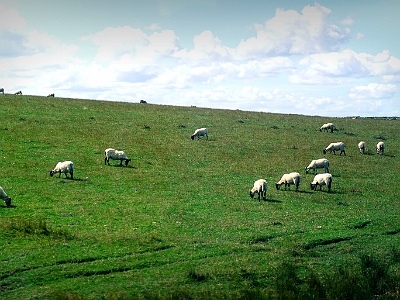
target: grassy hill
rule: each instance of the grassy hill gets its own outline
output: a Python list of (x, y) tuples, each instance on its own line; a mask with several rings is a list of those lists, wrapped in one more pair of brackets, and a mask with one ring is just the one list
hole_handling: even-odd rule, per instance
[[(375, 294), (380, 299), (399, 299), (400, 221), (399, 214), (400, 120), (332, 118), (225, 110), (27, 96), (0, 95), (0, 169), (0, 184), (12, 199), (12, 208), (0, 203), (0, 299), (166, 299), (255, 299), (345, 299), (367, 299)], [(305, 174), (304, 169), (310, 161), (322, 157), (329, 158), (333, 178), (332, 193), (309, 190), (314, 174)], [(282, 174), (293, 171), (301, 172), (300, 192), (274, 189)], [(128, 167), (119, 167), (116, 161), (104, 166), (104, 149), (109, 147), (124, 150), (132, 160)], [(75, 180), (48, 176), (58, 161), (71, 160), (75, 163)], [(266, 202), (250, 199), (248, 192), (258, 178), (265, 178), (269, 185)], [(335, 140), (345, 142), (347, 155), (322, 154), (322, 149)], [(199, 127), (209, 127), (209, 140), (191, 140), (190, 135)], [(319, 132), (318, 128), (325, 122), (333, 122), (339, 130), (333, 133)], [(382, 140), (387, 144), (385, 155), (375, 154), (375, 144)], [(363, 139), (367, 145), (367, 154), (360, 155), (357, 145)]]

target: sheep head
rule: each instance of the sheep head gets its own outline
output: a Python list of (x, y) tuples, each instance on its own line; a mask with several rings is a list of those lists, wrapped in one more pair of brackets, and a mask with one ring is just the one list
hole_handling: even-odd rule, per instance
[(11, 204), (11, 198), (10, 197), (6, 197), (6, 199), (4, 200), (7, 206), (9, 207)]

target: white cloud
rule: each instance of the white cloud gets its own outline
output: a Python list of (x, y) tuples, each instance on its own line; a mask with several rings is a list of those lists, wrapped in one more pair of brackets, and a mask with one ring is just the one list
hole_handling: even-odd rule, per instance
[(357, 78), (378, 77), (389, 79), (388, 75), (396, 76), (400, 75), (400, 60), (390, 55), (388, 51), (383, 51), (374, 56), (366, 53), (357, 53), (352, 50), (345, 50), (341, 52), (335, 52), (310, 55), (300, 60), (299, 65), (303, 66), (307, 69), (300, 69), (290, 77), (291, 83), (320, 84), (342, 84), (344, 81), (349, 82)]
[(145, 28), (148, 29), (152, 31), (158, 30), (161, 29), (161, 28), (158, 23), (153, 23), (155, 24), (152, 24), (149, 26)]
[(385, 99), (392, 98), (398, 91), (397, 86), (392, 84), (383, 84), (371, 83), (366, 86), (357, 86), (350, 90), (349, 97), (352, 99)]
[(347, 17), (339, 22), (343, 25), (348, 25), (346, 26), (352, 25), (354, 24), (354, 20), (349, 16), (347, 16)]
[(350, 38), (350, 30), (346, 28), (341, 29), (335, 25), (328, 23), (327, 17), (332, 11), (316, 3), (315, 6), (305, 6), (301, 15), (293, 10), (287, 10), (277, 9), (275, 17), (269, 20), (263, 25), (257, 24), (255, 27), (257, 35), (246, 40), (242, 40), (237, 49), (238, 56), (246, 57), (253, 57), (283, 55), (306, 54), (334, 51), (338, 50), (340, 46)]
[(356, 35), (356, 39), (359, 40), (363, 38), (364, 38), (364, 34), (362, 33), (357, 33)]

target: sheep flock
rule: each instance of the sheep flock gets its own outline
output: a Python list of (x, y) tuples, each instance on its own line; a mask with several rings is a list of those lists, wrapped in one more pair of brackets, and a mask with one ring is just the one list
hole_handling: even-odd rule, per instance
[[(327, 186), (327, 193), (331, 192), (333, 177), (329, 172), (330, 163), (328, 159), (323, 158), (313, 159), (305, 169), (307, 175), (312, 169), (315, 177), (310, 183), (310, 189), (316, 192), (318, 185), (321, 192), (323, 186)], [(290, 185), (295, 185), (295, 192), (298, 192), (301, 180), (301, 176), (299, 172), (295, 171), (282, 175), (275, 185), (277, 190), (280, 190), (283, 184), (285, 189), (290, 189)], [(124, 151), (111, 148), (107, 148), (104, 152), (104, 165), (110, 165), (110, 160), (118, 160), (121, 167), (124, 161), (126, 167), (132, 159), (127, 156)], [(67, 179), (69, 174), (71, 180), (74, 180), (74, 162), (67, 160), (68, 161), (58, 162), (54, 168), (50, 172), (51, 178), (55, 174), (59, 174), (59, 179), (63, 173)], [(267, 200), (268, 182), (263, 178), (255, 181), (252, 188), (249, 191), (250, 198), (254, 198), (255, 194), (258, 194), (258, 200)], [(336, 142), (328, 145), (323, 151), (324, 154), (332, 152), (336, 155), (336, 151), (340, 151), (340, 156), (342, 153), (346, 156), (344, 142)], [(208, 129), (204, 127), (195, 130), (190, 137), (193, 141), (197, 137), (198, 141), (202, 136), (208, 141)], [(8, 207), (11, 206), (11, 199), (6, 193), (2, 187), (0, 187), (0, 198), (5, 202)], [(326, 123), (319, 128), (320, 133), (325, 130), (333, 132), (337, 128), (331, 123)], [(376, 146), (376, 150), (377, 154), (383, 155), (385, 148), (384, 142), (379, 142)], [(360, 141), (357, 146), (361, 154), (366, 154), (366, 142)], [(318, 169), (323, 169), (324, 173), (320, 174), (317, 173)], [(49, 97), (54, 97), (54, 94), (50, 94)], [(0, 89), (0, 92), (4, 92), (4, 89)]]

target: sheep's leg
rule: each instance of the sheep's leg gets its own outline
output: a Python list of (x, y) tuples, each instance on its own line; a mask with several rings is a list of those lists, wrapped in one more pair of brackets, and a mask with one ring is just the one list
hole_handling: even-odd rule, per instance
[(70, 171), (71, 179), (73, 179), (73, 170)]
[(123, 159), (120, 159), (120, 166), (122, 166), (122, 163)]

